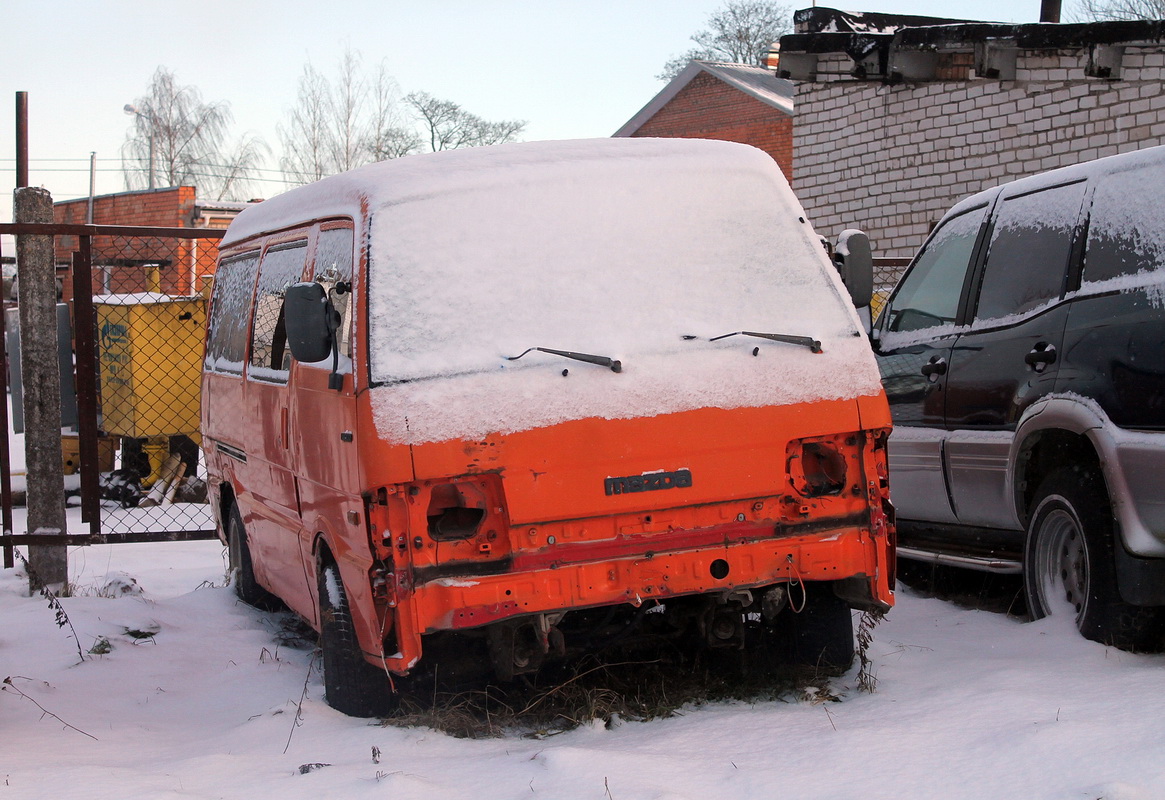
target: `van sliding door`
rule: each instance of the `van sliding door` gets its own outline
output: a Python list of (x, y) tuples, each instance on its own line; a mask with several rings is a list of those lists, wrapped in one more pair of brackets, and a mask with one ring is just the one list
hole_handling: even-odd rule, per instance
[(247, 523), (256, 562), (261, 563), (273, 591), (300, 613), (311, 607), (311, 597), (304, 591), (299, 549), (301, 523), (293, 469), (288, 381), (291, 358), (283, 321), (283, 298), (288, 286), (302, 280), (306, 262), (307, 241), (299, 241), (269, 246), (260, 262), (245, 393), (249, 424), (245, 489), (255, 498), (251, 505), (252, 517)]

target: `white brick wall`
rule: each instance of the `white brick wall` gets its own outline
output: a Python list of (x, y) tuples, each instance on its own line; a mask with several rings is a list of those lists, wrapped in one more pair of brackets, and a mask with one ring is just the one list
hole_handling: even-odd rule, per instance
[(1165, 46), (1127, 47), (1119, 82), (1085, 78), (1086, 51), (1021, 52), (1015, 81), (971, 80), (888, 86), (849, 78), (852, 62), (843, 56), (821, 57), (817, 82), (797, 84), (794, 124), (794, 188), (818, 232), (832, 239), (845, 228), (858, 227), (870, 233), (876, 256), (910, 257), (936, 221), (958, 199), (1006, 181), (1060, 166), (1165, 143)]

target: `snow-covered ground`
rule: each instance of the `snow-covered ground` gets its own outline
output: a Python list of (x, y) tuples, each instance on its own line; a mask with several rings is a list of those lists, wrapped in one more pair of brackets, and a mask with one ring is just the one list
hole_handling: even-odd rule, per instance
[[(325, 705), (319, 674), (308, 679), (300, 726), (293, 726), (312, 654), (279, 645), (279, 617), (242, 605), (225, 586), (222, 548), (214, 541), (78, 548), (70, 552), (71, 578), (80, 595), (61, 601), (85, 651), (105, 636), (113, 649), (81, 662), (69, 628), (59, 629), (44, 598), (27, 596), (25, 579), (14, 570), (0, 571), (0, 679), (12, 676), (0, 698), (0, 800), (4, 798), (313, 798), (506, 798), (695, 800), (797, 798), (1062, 798), (1137, 800), (1165, 797), (1165, 758), (1160, 743), (1165, 710), (1164, 657), (1131, 655), (1084, 640), (1055, 618), (1028, 624), (900, 590), (899, 604), (878, 628), (871, 651), (878, 676), (875, 694), (858, 693), (854, 671), (829, 684), (842, 702), (820, 704), (789, 697), (781, 701), (711, 704), (654, 722), (599, 723), (547, 738), (456, 739), (429, 729), (389, 727), (343, 716)], [(109, 580), (136, 578), (142, 596), (99, 597)], [(329, 765), (301, 775), (301, 764)], [(154, 634), (135, 639), (127, 630)]]

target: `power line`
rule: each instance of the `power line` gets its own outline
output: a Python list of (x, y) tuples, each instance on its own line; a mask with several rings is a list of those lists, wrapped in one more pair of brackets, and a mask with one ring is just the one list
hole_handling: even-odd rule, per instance
[[(185, 173), (189, 178), (207, 178), (222, 179), (229, 178), (241, 182), (283, 183), (299, 183), (290, 173), (277, 170), (264, 170), (289, 177), (284, 178), (253, 176), (244, 176), (240, 174), (207, 172), (193, 172)], [(63, 173), (81, 175), (88, 175), (90, 170), (84, 169), (54, 168), (36, 168), (30, 170), (30, 174), (47, 173)], [(97, 169), (96, 172), (109, 174), (113, 173), (124, 174), (125, 170), (118, 168)], [(15, 168), (0, 166), (0, 173), (15, 173)], [(134, 168), (131, 172), (140, 172), (141, 170)]]

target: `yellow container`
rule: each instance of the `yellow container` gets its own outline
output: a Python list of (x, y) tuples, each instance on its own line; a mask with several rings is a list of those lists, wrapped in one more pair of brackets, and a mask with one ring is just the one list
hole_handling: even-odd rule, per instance
[[(79, 436), (75, 434), (62, 434), (63, 473), (67, 475), (75, 474), (79, 470), (80, 462), (80, 455)], [(114, 457), (119, 441), (114, 437), (103, 437), (98, 437), (97, 444), (98, 472), (108, 472), (113, 469)]]
[(160, 293), (149, 292), (129, 295), (103, 295), (95, 297), (98, 326), (102, 428), (106, 433), (137, 438), (196, 433), (199, 428), (200, 405), (199, 394), (205, 326), (205, 300), (200, 297), (171, 297)]

